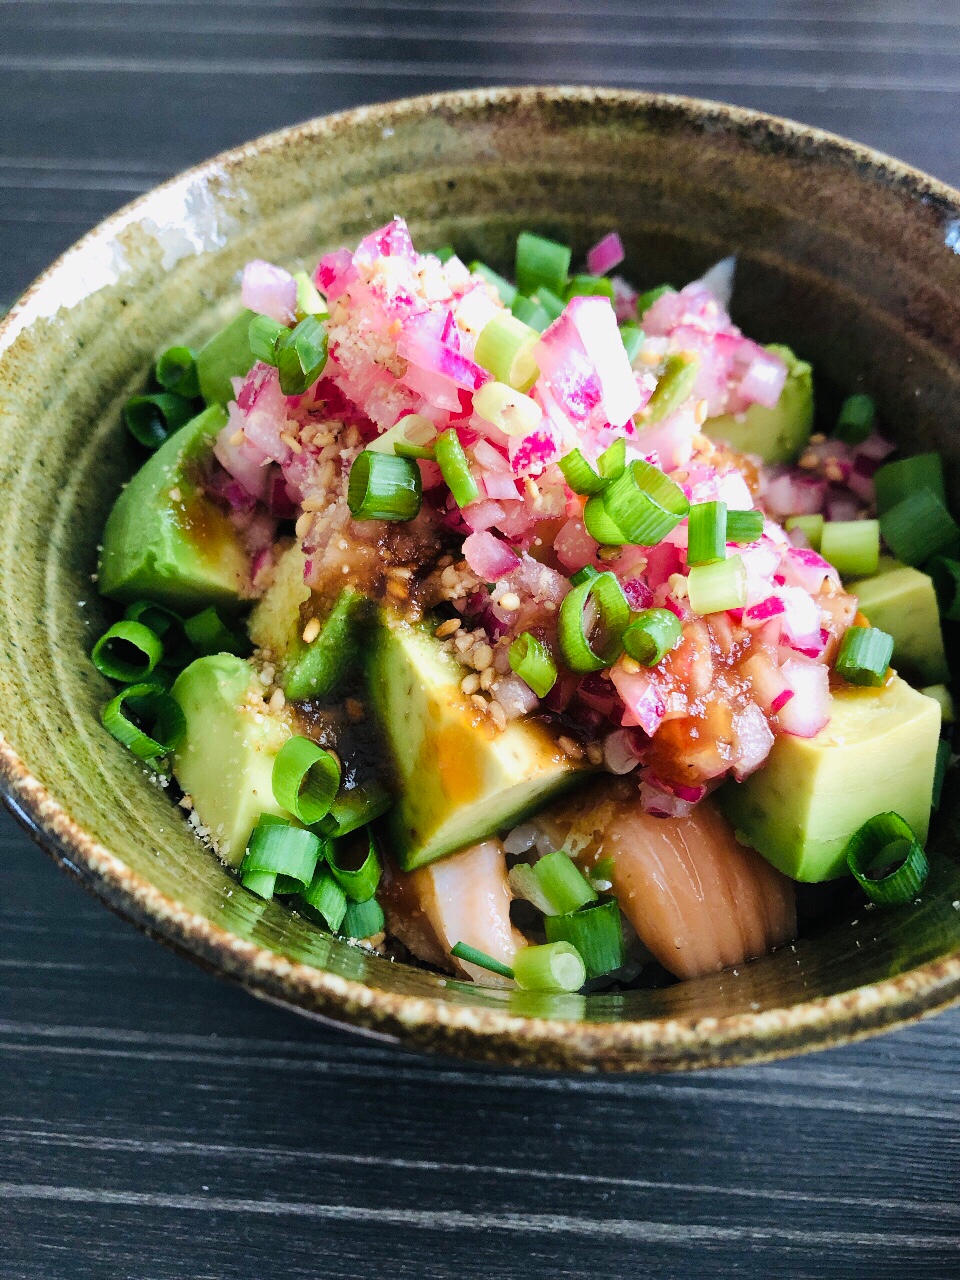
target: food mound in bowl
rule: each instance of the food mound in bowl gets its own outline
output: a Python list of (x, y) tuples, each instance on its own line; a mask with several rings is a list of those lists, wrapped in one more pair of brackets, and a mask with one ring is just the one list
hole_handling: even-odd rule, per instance
[(168, 783), (198, 835), (261, 898), (285, 896), (290, 907), (344, 938), (481, 982), (554, 992), (690, 978), (756, 958), (797, 936), (797, 882), (839, 881), (880, 904), (911, 903), (928, 874), (923, 845), (949, 756), (940, 721), (953, 719), (938, 608), (956, 611), (960, 531), (947, 510), (937, 455), (892, 460), (867, 394), (850, 396), (828, 434), (814, 433), (812, 369), (785, 346), (758, 346), (731, 321), (732, 258), (680, 290), (664, 285), (640, 295), (614, 271), (625, 257), (617, 234), (606, 235), (572, 276), (570, 249), (527, 232), (517, 239), (515, 283), (447, 248), (418, 254), (400, 217), (359, 243), (324, 256), (311, 277), (254, 260), (243, 271), (240, 314), (198, 351), (172, 347), (157, 360), (156, 389), (127, 403), (126, 426), (151, 454), (118, 498), (104, 530), (99, 589), (126, 612), (94, 646), (93, 662), (121, 687), (103, 711), (104, 726)]

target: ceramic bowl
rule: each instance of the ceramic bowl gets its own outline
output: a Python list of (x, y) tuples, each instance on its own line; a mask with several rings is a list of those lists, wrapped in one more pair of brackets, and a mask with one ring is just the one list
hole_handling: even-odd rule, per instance
[(815, 130), (745, 110), (686, 99), (613, 91), (537, 88), (450, 93), (348, 112), (285, 130), (216, 158), (155, 190), (106, 221), (61, 258), (17, 303), (0, 330), (0, 770), (8, 803), (50, 853), (103, 901), (156, 937), (214, 971), (290, 1008), (416, 1046), (502, 1063), (558, 1069), (648, 1071), (713, 1066), (784, 1055), (854, 1039), (934, 1011), (960, 997), (960, 882), (948, 803), (932, 842), (932, 874), (919, 906), (860, 913), (742, 969), (658, 990), (557, 998), (484, 990), (383, 959), (324, 934), (283, 907), (253, 898), (190, 834), (180, 812), (98, 723), (108, 688), (86, 657), (104, 622), (92, 575), (105, 514), (137, 460), (118, 418), (121, 403), (142, 381), (155, 352), (173, 342), (201, 340), (236, 303), (238, 271), (253, 256), (301, 267), (402, 212), (422, 249), (453, 241), (461, 253), (507, 269), (517, 231), (528, 227), (572, 243), (577, 256), (613, 226), (628, 246), (626, 274), (642, 286), (689, 279), (732, 250), (740, 256), (734, 315), (754, 338), (787, 341), (814, 365), (822, 406), (861, 386), (877, 396), (885, 425), (911, 449), (939, 448), (954, 479), (960, 453), (960, 193), (877, 153)]

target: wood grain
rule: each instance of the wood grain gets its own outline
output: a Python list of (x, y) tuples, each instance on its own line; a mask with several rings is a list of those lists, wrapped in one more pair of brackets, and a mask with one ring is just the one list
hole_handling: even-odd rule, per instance
[[(0, 820), (0, 1275), (3, 1279), (282, 1280), (286, 1277), (537, 1280), (542, 1277), (663, 1277), (955, 1278), (960, 1272), (960, 1069), (956, 1063), (960, 1012), (863, 1045), (782, 1064), (681, 1078), (593, 1079), (510, 1073), (417, 1056), (291, 1017), (189, 966), (116, 919), (57, 872), (6, 817)], [(927, 0), (862, 3), (581, 0), (383, 0), (0, 0), (0, 300), (8, 301), (88, 226), (164, 177), (220, 149), (298, 119), (378, 99), (478, 83), (570, 81), (646, 87), (720, 98), (802, 119), (888, 150), (950, 181), (960, 182), (955, 126), (960, 95), (960, 5)]]

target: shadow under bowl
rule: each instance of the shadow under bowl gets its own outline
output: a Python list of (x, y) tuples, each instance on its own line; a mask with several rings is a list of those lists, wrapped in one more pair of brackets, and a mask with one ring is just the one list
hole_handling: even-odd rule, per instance
[(628, 248), (623, 272), (641, 287), (690, 279), (731, 250), (740, 255), (734, 316), (754, 338), (787, 342), (815, 365), (819, 403), (828, 415), (841, 395), (862, 387), (876, 396), (886, 428), (911, 450), (940, 449), (955, 492), (960, 457), (960, 194), (884, 156), (818, 131), (753, 112), (706, 102), (627, 92), (556, 88), (456, 92), (348, 112), (282, 131), (217, 158), (155, 190), (105, 222), (59, 260), (23, 297), (0, 328), (0, 776), (9, 805), (58, 861), (115, 910), (191, 958), (290, 1008), (427, 1049), (509, 1064), (573, 1070), (662, 1070), (714, 1066), (785, 1055), (850, 1040), (931, 1012), (960, 997), (960, 880), (949, 798), (931, 844), (932, 874), (919, 905), (900, 911), (867, 911), (738, 970), (662, 989), (559, 998), (481, 989), (383, 959), (322, 933), (277, 903), (263, 903), (246, 892), (199, 842), (146, 770), (101, 728), (98, 715), (109, 689), (85, 656), (104, 623), (93, 575), (104, 517), (138, 458), (120, 423), (119, 408), (165, 345), (202, 340), (236, 304), (238, 270), (253, 256), (302, 267), (401, 213), (421, 250), (453, 242), (461, 254), (507, 268), (518, 230), (531, 228), (573, 244), (575, 258), (613, 226)]

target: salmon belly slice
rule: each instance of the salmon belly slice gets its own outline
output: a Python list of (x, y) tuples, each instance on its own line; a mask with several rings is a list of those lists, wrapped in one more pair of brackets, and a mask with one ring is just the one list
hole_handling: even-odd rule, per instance
[(612, 859), (612, 893), (645, 946), (670, 973), (683, 979), (715, 972), (761, 956), (796, 937), (795, 885), (759, 855), (736, 841), (732, 826), (709, 799), (703, 801), (685, 818), (658, 818), (644, 812), (635, 788), (613, 780), (540, 816), (539, 824), (556, 843), (566, 848), (585, 872), (603, 858)]
[(511, 967), (516, 952), (526, 941), (510, 921), (510, 893), (504, 849), (498, 840), (485, 841), (409, 873), (388, 867), (380, 897), (386, 913), (388, 930), (418, 958), (450, 972), (463, 973), (490, 986), (504, 982), (495, 975), (449, 955), (456, 942), (465, 942)]

